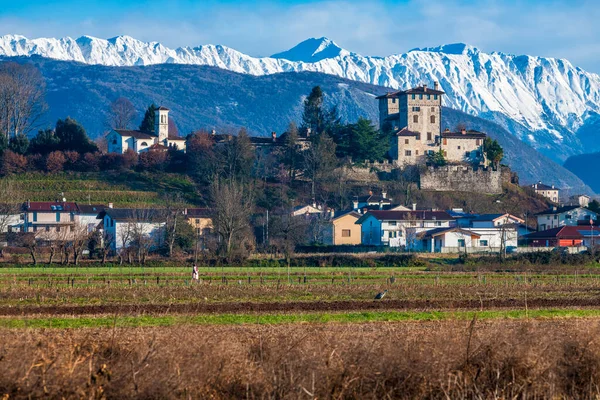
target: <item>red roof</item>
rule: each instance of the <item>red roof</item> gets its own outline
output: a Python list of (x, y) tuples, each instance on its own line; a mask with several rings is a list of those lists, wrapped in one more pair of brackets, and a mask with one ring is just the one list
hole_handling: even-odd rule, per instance
[(414, 137), (418, 136), (419, 133), (408, 130), (407, 127), (405, 127), (395, 132), (394, 135), (398, 136), (409, 137)]
[(25, 203), (25, 210), (31, 212), (35, 211), (48, 212), (78, 212), (79, 210), (75, 202), (60, 202), (56, 201), (54, 202), (29, 202)]
[(524, 236), (527, 239), (582, 239), (585, 237), (590, 237), (592, 233), (596, 238), (600, 233), (600, 228), (596, 227), (576, 226), (564, 226), (543, 231), (535, 232), (529, 234)]

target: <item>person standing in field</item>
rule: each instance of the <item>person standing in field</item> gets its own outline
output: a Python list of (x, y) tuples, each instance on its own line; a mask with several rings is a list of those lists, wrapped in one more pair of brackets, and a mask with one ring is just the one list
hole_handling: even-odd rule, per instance
[(195, 262), (193, 265), (192, 276), (192, 280), (194, 281), (198, 281), (199, 277), (197, 264), (196, 266)]

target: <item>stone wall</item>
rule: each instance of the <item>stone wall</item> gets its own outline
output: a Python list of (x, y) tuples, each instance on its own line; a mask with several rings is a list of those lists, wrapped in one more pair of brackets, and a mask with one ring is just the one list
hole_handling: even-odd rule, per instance
[(352, 166), (345, 166), (341, 168), (347, 180), (357, 182), (375, 182), (384, 179), (389, 179), (390, 175), (395, 167), (393, 163), (387, 162), (380, 163), (376, 162), (374, 163), (368, 163), (361, 166), (354, 165)]
[(450, 165), (441, 167), (426, 167), (420, 174), (420, 189), (424, 190), (445, 191), (453, 191), (472, 192), (492, 194), (498, 194), (502, 193), (502, 172), (499, 170), (494, 170), (490, 168), (474, 168), (470, 166), (456, 165)]

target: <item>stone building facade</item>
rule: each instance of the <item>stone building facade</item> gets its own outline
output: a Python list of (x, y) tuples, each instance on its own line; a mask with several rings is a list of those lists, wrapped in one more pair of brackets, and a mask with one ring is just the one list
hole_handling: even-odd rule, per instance
[(447, 160), (453, 162), (465, 162), (474, 163), (483, 162), (483, 142), (486, 136), (484, 133), (473, 131), (452, 132), (448, 129), (441, 131), (441, 116), (442, 98), (445, 93), (440, 90), (436, 81), (432, 90), (425, 85), (404, 91), (392, 92), (378, 97), (379, 103), (380, 126), (382, 130), (392, 130), (392, 140), (390, 154), (395, 164), (401, 167), (408, 165), (422, 165), (426, 163), (427, 155), (442, 150)]

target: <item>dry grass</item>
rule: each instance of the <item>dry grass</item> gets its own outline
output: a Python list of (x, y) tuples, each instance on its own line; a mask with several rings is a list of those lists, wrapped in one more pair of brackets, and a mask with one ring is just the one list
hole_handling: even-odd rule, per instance
[(55, 330), (2, 330), (0, 346), (0, 392), (14, 398), (40, 397), (61, 398), (291, 398), (597, 398), (600, 394), (600, 350), (597, 339), (600, 328), (598, 320), (579, 320), (462, 322), (458, 321), (409, 323), (258, 326), (183, 326), (163, 328)]

